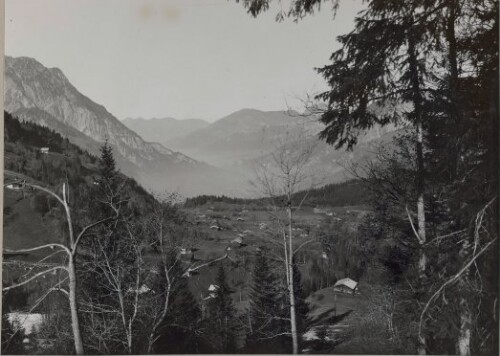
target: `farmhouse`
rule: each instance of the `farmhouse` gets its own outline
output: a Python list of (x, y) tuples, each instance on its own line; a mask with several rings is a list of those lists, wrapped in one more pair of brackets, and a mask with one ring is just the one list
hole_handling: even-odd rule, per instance
[(357, 286), (357, 282), (349, 278), (344, 278), (339, 280), (335, 283), (335, 284), (333, 288), (335, 292), (348, 293), (354, 294), (358, 293)]
[(231, 244), (240, 245), (244, 242), (243, 241), (241, 237), (238, 237), (236, 238), (232, 240), (231, 239)]
[(187, 248), (181, 248), (180, 251), (180, 255), (179, 253), (178, 259), (182, 261), (183, 262), (193, 262), (194, 260), (194, 253), (193, 249)]
[(6, 185), (6, 188), (13, 190), (19, 190), (23, 188), (23, 184), (21, 183), (13, 183)]
[(180, 250), (180, 254), (183, 255), (190, 255), (194, 253), (194, 250), (191, 248), (181, 248)]
[(203, 299), (211, 299), (216, 297), (216, 292), (219, 288), (219, 286), (214, 284), (211, 284), (208, 289), (208, 296), (205, 298)]
[(41, 147), (40, 150), (41, 153), (44, 154), (48, 154), (49, 152), (49, 147)]

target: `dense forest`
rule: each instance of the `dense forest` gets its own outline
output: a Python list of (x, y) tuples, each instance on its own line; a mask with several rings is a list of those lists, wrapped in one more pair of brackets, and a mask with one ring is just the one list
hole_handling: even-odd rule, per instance
[[(332, 207), (339, 206), (345, 206), (362, 205), (368, 203), (369, 199), (369, 192), (365, 183), (360, 180), (352, 180), (347, 182), (332, 184), (328, 184), (322, 187), (309, 189), (304, 191), (295, 192), (293, 199), (300, 202), (304, 199), (304, 206), (328, 206)], [(231, 204), (242, 204), (260, 206), (264, 206), (269, 203), (269, 198), (251, 199), (235, 198), (224, 196), (213, 196), (204, 195), (186, 199), (184, 205), (189, 208), (220, 202)]]

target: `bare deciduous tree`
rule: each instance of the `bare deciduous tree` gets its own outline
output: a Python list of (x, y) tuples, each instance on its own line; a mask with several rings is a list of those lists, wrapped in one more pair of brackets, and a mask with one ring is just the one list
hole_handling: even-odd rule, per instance
[(71, 322), (73, 334), (75, 350), (76, 354), (84, 354), (84, 348), (78, 315), (77, 292), (77, 282), (75, 256), (82, 239), (89, 231), (99, 225), (117, 218), (119, 214), (119, 210), (116, 204), (109, 203), (115, 214), (97, 221), (90, 223), (82, 228), (78, 234), (75, 235), (70, 206), (68, 201), (69, 189), (65, 182), (62, 187), (62, 195), (60, 196), (49, 189), (35, 184), (28, 183), (24, 183), (24, 186), (39, 190), (52, 196), (61, 204), (64, 209), (68, 231), (69, 240), (66, 244), (58, 243), (51, 243), (29, 248), (13, 250), (8, 249), (4, 249), (5, 252), (16, 253), (28, 253), (49, 248), (58, 250), (65, 253), (67, 257), (65, 264), (49, 268), (30, 276), (26, 276), (23, 280), (3, 288), (3, 291), (5, 291), (22, 286), (53, 271), (60, 270), (65, 270), (68, 274), (68, 290), (64, 289), (59, 283), (55, 286), (51, 287), (45, 295), (46, 296), (53, 291), (59, 291), (68, 297), (69, 301), (71, 316)]
[(275, 151), (255, 164), (255, 172), (256, 178), (252, 185), (259, 190), (261, 196), (268, 198), (273, 206), (274, 220), (277, 224), (279, 233), (274, 236), (282, 236), (282, 243), (274, 239), (267, 240), (281, 248), (283, 256), (275, 256), (284, 262), (287, 287), (289, 295), (290, 323), (290, 334), (292, 338), (293, 354), (299, 353), (299, 338), (297, 324), (296, 303), (294, 281), (294, 256), (298, 251), (313, 240), (306, 241), (298, 247), (294, 247), (294, 214), (302, 205), (307, 196), (306, 193), (298, 203), (294, 202), (295, 194), (300, 191), (306, 191), (317, 183), (314, 176), (308, 171), (311, 158), (317, 143), (303, 130), (287, 130), (283, 138), (279, 141)]

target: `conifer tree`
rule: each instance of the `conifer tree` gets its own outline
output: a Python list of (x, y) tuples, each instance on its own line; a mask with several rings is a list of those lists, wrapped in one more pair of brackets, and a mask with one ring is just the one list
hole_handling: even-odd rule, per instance
[(251, 352), (278, 352), (281, 350), (285, 351), (286, 347), (281, 342), (284, 338), (274, 337), (284, 332), (287, 328), (288, 324), (282, 317), (287, 308), (283, 308), (282, 293), (279, 288), (279, 279), (272, 271), (272, 267), (267, 257), (262, 251), (257, 254), (253, 274), (252, 288), (250, 294), (250, 308), (249, 312), (250, 324), (250, 332), (247, 338), (247, 349)]
[(106, 138), (104, 143), (100, 149), (101, 154), (99, 162), (99, 167), (100, 173), (103, 179), (107, 181), (112, 181), (116, 176), (117, 172), (116, 167), (116, 163), (113, 155), (112, 148), (109, 143), (108, 139)]
[(199, 353), (197, 331), (200, 326), (201, 312), (199, 306), (192, 293), (189, 289), (187, 278), (177, 278), (173, 286), (171, 297), (172, 302), (169, 306), (167, 316), (163, 321), (158, 331), (159, 335), (158, 339), (155, 343), (154, 350), (157, 353), (172, 353), (176, 354), (185, 353)]
[(211, 302), (209, 306), (209, 311), (210, 323), (213, 327), (213, 345), (215, 349), (214, 351), (220, 353), (230, 353), (235, 352), (236, 348), (235, 339), (235, 329), (236, 325), (235, 320), (235, 313), (236, 313), (231, 296), (232, 291), (231, 291), (226, 279), (226, 273), (222, 263), (219, 268), (215, 281), (215, 283), (218, 287), (215, 292), (215, 298)]

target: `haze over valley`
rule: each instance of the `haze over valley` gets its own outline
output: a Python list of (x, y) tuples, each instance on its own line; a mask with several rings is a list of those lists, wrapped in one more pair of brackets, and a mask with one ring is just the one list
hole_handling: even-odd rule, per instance
[(336, 150), (319, 139), (317, 135), (322, 127), (315, 116), (305, 117), (294, 111), (273, 111), (269, 112), (253, 109), (242, 109), (212, 123), (199, 119), (176, 120), (171, 118), (155, 119), (128, 118), (120, 121), (102, 105), (95, 102), (81, 93), (68, 81), (63, 72), (56, 68), (47, 68), (35, 59), (26, 57), (6, 57), (5, 107), (7, 111), (21, 119), (46, 126), (67, 137), (70, 141), (94, 154), (98, 154), (100, 145), (107, 139), (114, 149), (119, 167), (126, 174), (137, 179), (146, 189), (158, 192), (166, 190), (176, 192), (186, 197), (202, 194), (228, 195), (234, 197), (247, 197), (256, 195), (248, 183), (255, 178), (254, 162), (261, 160), (279, 147), (287, 132), (296, 136), (307, 135), (307, 140), (316, 144), (310, 167), (320, 179), (316, 185), (345, 181), (352, 178), (345, 168), (351, 164), (367, 160), (372, 157), (378, 145), (390, 141), (394, 127), (372, 128), (359, 138), (360, 144), (351, 152)]

